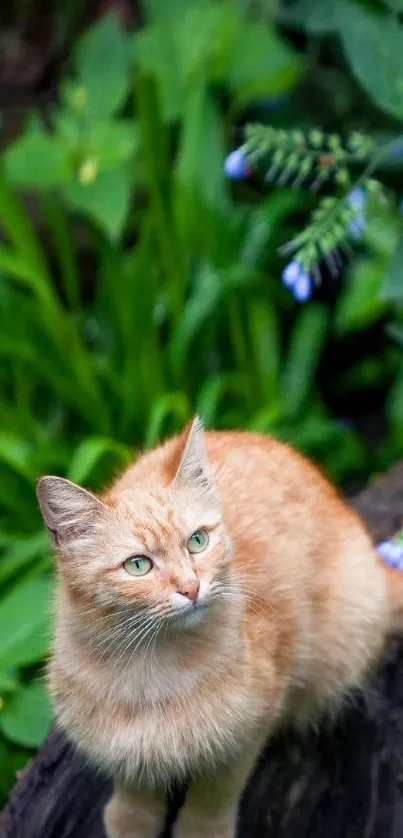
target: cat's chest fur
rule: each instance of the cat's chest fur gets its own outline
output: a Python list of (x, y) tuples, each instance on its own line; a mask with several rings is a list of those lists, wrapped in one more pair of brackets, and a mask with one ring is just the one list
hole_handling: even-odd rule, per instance
[[(268, 708), (276, 704), (252, 690), (252, 673), (247, 654), (242, 649), (238, 657), (225, 661), (225, 654), (218, 654), (204, 666), (188, 666), (185, 661), (162, 658), (146, 663), (139, 659), (132, 663), (129, 671), (123, 668), (112, 678), (88, 679), (88, 669), (83, 679), (78, 671), (58, 670), (56, 702), (60, 720), (96, 762), (102, 764), (112, 772), (133, 779), (143, 776), (149, 782), (166, 784), (210, 770), (242, 750), (263, 718), (267, 719)], [(62, 679), (66, 686), (60, 690)]]

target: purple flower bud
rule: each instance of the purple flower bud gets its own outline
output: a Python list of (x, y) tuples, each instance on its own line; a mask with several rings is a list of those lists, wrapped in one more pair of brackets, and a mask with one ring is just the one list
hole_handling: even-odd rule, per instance
[(230, 178), (234, 180), (241, 180), (249, 174), (249, 169), (247, 160), (242, 149), (238, 148), (229, 154), (225, 160), (224, 167), (225, 174)]
[(300, 264), (296, 261), (292, 261), (287, 265), (282, 274), (282, 282), (286, 287), (291, 288), (294, 286), (302, 272), (302, 268)]
[(303, 302), (307, 301), (310, 297), (312, 293), (312, 280), (310, 276), (302, 270), (299, 276), (293, 287), (293, 294), (295, 299), (299, 302)]

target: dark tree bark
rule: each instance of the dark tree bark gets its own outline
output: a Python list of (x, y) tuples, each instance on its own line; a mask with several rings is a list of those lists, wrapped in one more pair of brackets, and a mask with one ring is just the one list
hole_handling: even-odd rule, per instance
[[(403, 838), (403, 646), (393, 639), (390, 644), (378, 673), (364, 693), (346, 709), (335, 727), (323, 726), (316, 732), (312, 731), (304, 737), (289, 734), (276, 738), (265, 751), (244, 795), (239, 833), (242, 838)], [(110, 782), (88, 767), (84, 758), (73, 749), (63, 734), (54, 730), (35, 758), (21, 775), (0, 818), (0, 838), (103, 838), (102, 809), (110, 792)], [(358, 496), (351, 504), (363, 515), (375, 540), (386, 538), (400, 527), (403, 514), (403, 463)]]

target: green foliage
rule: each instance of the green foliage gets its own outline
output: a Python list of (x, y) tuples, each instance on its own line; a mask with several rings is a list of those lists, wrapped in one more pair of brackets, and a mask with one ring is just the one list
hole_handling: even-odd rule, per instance
[[(393, 318), (395, 334), (402, 334), (401, 227), (397, 197), (402, 184), (401, 164), (395, 159), (391, 184), (385, 167), (385, 189), (369, 201), (365, 240), (351, 261), (334, 310), (324, 288), (323, 299), (298, 312), (279, 280), (282, 263), (277, 251), (289, 240), (316, 251), (305, 253), (306, 264), (329, 250), (325, 226), (331, 221), (331, 250), (355, 215), (344, 195), (372, 163), (377, 150), (400, 132), (401, 111), (401, 24), (380, 4), (377, 10), (357, 0), (306, 0), (278, 5), (278, 19), (283, 29), (266, 22), (265, 8), (235, 0), (149, 0), (143, 3), (144, 25), (130, 35), (112, 12), (96, 22), (76, 43), (55, 105), (46, 115), (32, 114), (24, 131), (3, 154), (0, 169), (0, 348), (2, 393), (0, 399), (0, 763), (8, 766), (0, 778), (0, 794), (5, 794), (15, 772), (46, 733), (51, 718), (41, 679), (51, 631), (49, 609), (53, 565), (34, 496), (37, 475), (57, 472), (96, 490), (129, 462), (134, 447), (153, 444), (182, 426), (198, 409), (209, 427), (244, 427), (274, 434), (311, 454), (338, 481), (365, 476), (397, 457), (403, 443), (403, 382), (401, 349), (385, 338), (382, 351), (351, 361), (333, 383), (348, 399), (353, 387), (376, 389), (382, 379), (389, 385), (387, 447), (367, 446), (354, 429), (333, 414), (321, 383), (329, 346)], [(270, 186), (265, 196), (258, 177), (233, 189), (222, 172), (225, 155), (235, 143), (235, 123), (246, 120), (245, 107), (257, 109), (265, 130), (249, 129), (248, 143), (259, 176), (267, 159), (301, 187), (318, 177), (336, 192), (316, 199), (316, 211), (309, 193)], [(330, 119), (330, 130), (318, 130), (321, 114), (311, 118), (292, 102), (295, 88), (327, 77), (315, 45), (325, 37), (342, 46), (344, 59), (334, 69), (337, 84), (347, 89), (342, 141), (333, 129), (340, 112)], [(354, 92), (358, 83), (368, 94), (368, 108), (379, 109), (373, 131), (373, 110), (356, 120)], [(307, 57), (293, 45), (289, 35), (296, 27), (307, 31)], [(28, 210), (27, 191), (34, 195), (35, 221)], [(303, 234), (309, 222), (315, 227), (315, 241)], [(393, 131), (383, 114), (396, 118)]]

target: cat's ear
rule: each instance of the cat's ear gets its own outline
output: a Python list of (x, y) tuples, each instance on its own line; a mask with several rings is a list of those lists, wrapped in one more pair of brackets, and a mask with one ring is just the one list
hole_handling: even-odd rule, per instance
[(209, 475), (209, 470), (206, 458), (203, 426), (200, 417), (196, 416), (191, 423), (183, 438), (182, 449), (180, 453), (179, 465), (175, 475), (174, 482), (178, 485), (186, 486), (195, 488), (208, 495), (212, 499), (216, 500), (215, 493)]
[(96, 521), (106, 506), (95, 495), (72, 482), (66, 479), (55, 476), (45, 476), (40, 478), (37, 483), (37, 496), (44, 521), (53, 538), (55, 545), (63, 550), (77, 545), (91, 535)]

